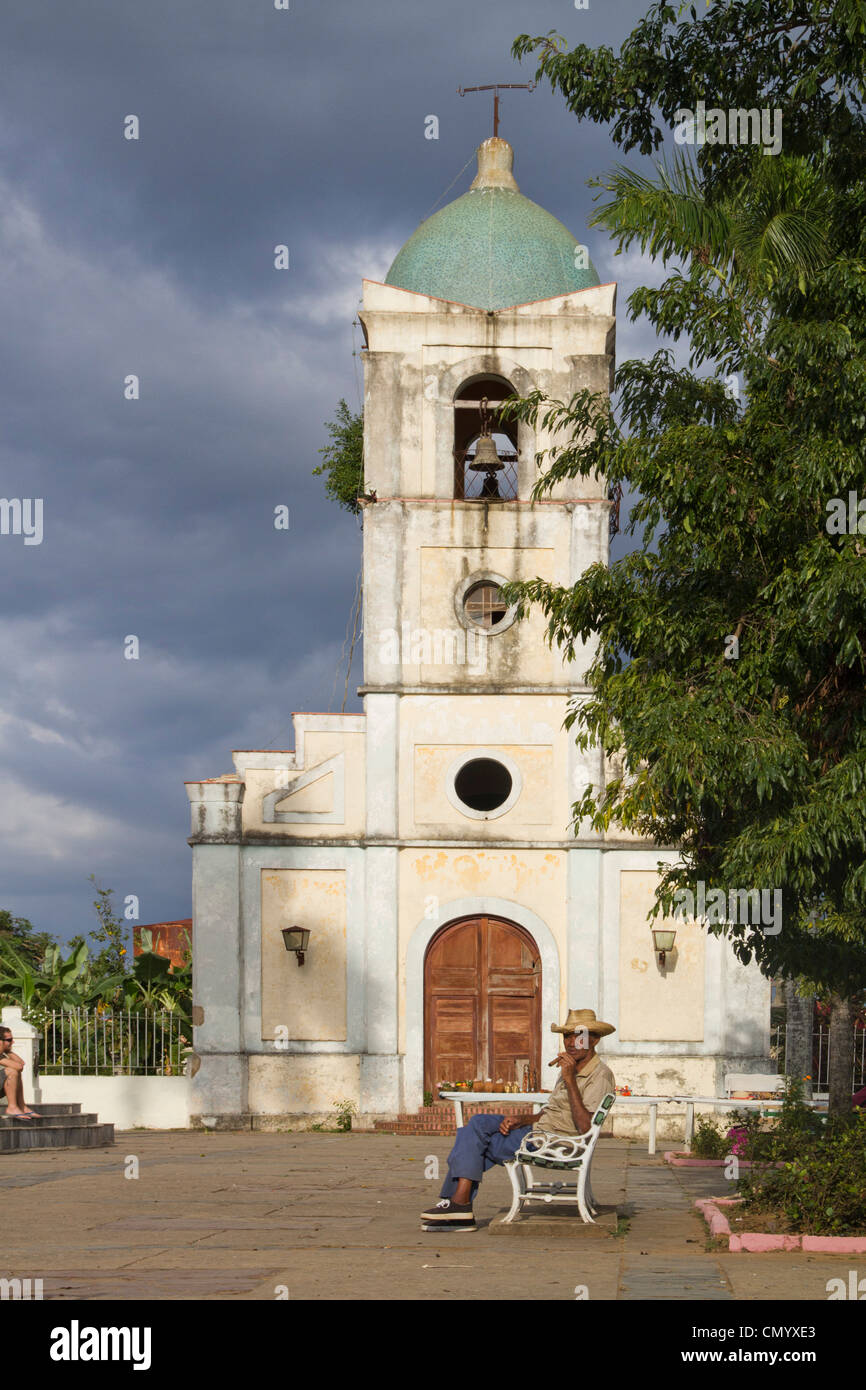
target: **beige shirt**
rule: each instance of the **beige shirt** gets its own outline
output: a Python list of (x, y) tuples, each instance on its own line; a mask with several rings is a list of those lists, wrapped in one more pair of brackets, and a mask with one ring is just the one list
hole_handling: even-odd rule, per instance
[[(614, 1075), (596, 1053), (583, 1069), (575, 1072), (579, 1096), (592, 1117), (605, 1094), (616, 1091)], [(574, 1122), (568, 1093), (564, 1080), (561, 1075), (548, 1102), (536, 1118), (532, 1130), (574, 1135), (578, 1132)]]

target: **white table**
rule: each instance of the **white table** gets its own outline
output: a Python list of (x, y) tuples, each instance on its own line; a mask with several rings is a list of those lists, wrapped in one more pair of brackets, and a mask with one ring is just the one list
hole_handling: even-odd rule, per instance
[(460, 1091), (439, 1091), (439, 1097), (454, 1102), (457, 1129), (463, 1126), (463, 1101), (469, 1101), (473, 1103), (487, 1102), (532, 1105), (534, 1113), (538, 1113), (541, 1107), (549, 1102), (552, 1092), (476, 1092), (462, 1090)]
[[(658, 1109), (661, 1104), (674, 1104), (686, 1107), (685, 1143), (690, 1144), (693, 1136), (695, 1105), (731, 1111), (781, 1107), (782, 1098), (765, 1100), (738, 1100), (727, 1097), (705, 1097), (689, 1095), (645, 1096), (617, 1094), (616, 1108), (646, 1106), (650, 1110), (649, 1125), (648, 1154), (655, 1155)], [(454, 1102), (457, 1128), (463, 1127), (463, 1101), (531, 1105), (535, 1113), (549, 1101), (551, 1092), (506, 1093), (458, 1091), (439, 1091), (439, 1097)], [(810, 1104), (813, 1109), (826, 1103), (813, 1100)]]
[[(660, 1104), (684, 1105), (686, 1110), (685, 1143), (690, 1146), (694, 1131), (694, 1113), (696, 1105), (729, 1111), (774, 1108), (781, 1108), (783, 1098), (759, 1100), (740, 1100), (729, 1097), (704, 1097), (692, 1095), (647, 1096), (625, 1096), (617, 1095), (616, 1107), (648, 1105), (650, 1112), (648, 1155), (656, 1154), (656, 1139), (658, 1108)], [(823, 1102), (813, 1100), (810, 1104), (815, 1109)]]
[[(682, 1097), (676, 1098), (685, 1101), (687, 1107), (685, 1143), (691, 1144), (694, 1128), (694, 1105), (725, 1109), (732, 1112), (738, 1110), (762, 1110), (766, 1108), (780, 1108), (783, 1102), (783, 1096), (777, 1098), (765, 1099), (739, 1099), (712, 1097)], [(827, 1099), (814, 1098), (806, 1103), (814, 1110), (822, 1110), (827, 1108)]]

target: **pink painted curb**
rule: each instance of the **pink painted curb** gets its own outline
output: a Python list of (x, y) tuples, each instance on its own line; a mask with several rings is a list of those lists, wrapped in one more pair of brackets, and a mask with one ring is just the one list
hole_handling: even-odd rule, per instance
[(730, 1236), (730, 1226), (724, 1215), (719, 1209), (719, 1205), (736, 1199), (705, 1198), (696, 1200), (695, 1204), (699, 1209), (707, 1222), (712, 1236)]
[(710, 1234), (715, 1237), (728, 1237), (730, 1252), (764, 1252), (780, 1250), (789, 1251), (800, 1250), (825, 1253), (866, 1253), (866, 1236), (840, 1237), (828, 1237), (804, 1235), (782, 1235), (754, 1232), (732, 1233), (727, 1218), (719, 1207), (737, 1205), (739, 1198), (699, 1198), (695, 1203), (709, 1226)]
[(752, 1252), (761, 1253), (780, 1250), (787, 1251), (800, 1250), (802, 1237), (795, 1235), (780, 1235), (765, 1233), (743, 1233), (742, 1235), (732, 1234), (729, 1241), (729, 1248), (731, 1252)]
[(834, 1253), (843, 1250), (847, 1252), (858, 1253), (866, 1252), (866, 1237), (826, 1237), (803, 1235), (802, 1240), (803, 1251), (824, 1252)]

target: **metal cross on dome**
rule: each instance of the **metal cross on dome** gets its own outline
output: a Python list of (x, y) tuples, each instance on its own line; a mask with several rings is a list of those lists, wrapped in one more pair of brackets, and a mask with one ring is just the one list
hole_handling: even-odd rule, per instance
[(489, 84), (481, 86), (465, 87), (458, 88), (458, 93), (461, 97), (468, 92), (475, 92), (492, 90), (494, 94), (494, 128), (493, 132), (494, 136), (498, 136), (499, 130), (499, 91), (505, 89), (534, 91), (537, 84), (533, 82), (525, 84)]

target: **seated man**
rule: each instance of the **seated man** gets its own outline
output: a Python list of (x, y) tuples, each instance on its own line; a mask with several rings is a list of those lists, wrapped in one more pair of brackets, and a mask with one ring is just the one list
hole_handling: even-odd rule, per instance
[(5, 1095), (8, 1103), (5, 1113), (7, 1118), (21, 1120), (31, 1120), (39, 1117), (25, 1105), (23, 1091), (22, 1075), (25, 1063), (12, 1050), (13, 1035), (8, 1027), (0, 1024), (0, 1088)]
[(551, 1031), (563, 1034), (564, 1049), (554, 1061), (561, 1067), (561, 1074), (547, 1104), (538, 1115), (475, 1115), (458, 1132), (448, 1160), (448, 1175), (442, 1187), (440, 1201), (422, 1214), (423, 1230), (453, 1229), (474, 1231), (476, 1227), (472, 1205), (483, 1172), (495, 1164), (511, 1161), (529, 1130), (569, 1135), (582, 1134), (589, 1130), (593, 1116), (605, 1094), (615, 1091), (615, 1077), (596, 1054), (596, 1045), (601, 1038), (615, 1032), (614, 1026), (596, 1019), (594, 1011), (571, 1009), (564, 1025), (551, 1025)]

